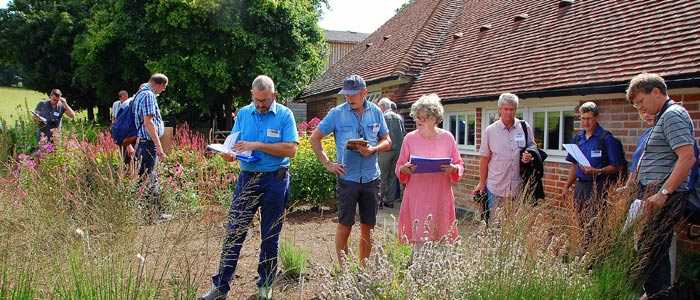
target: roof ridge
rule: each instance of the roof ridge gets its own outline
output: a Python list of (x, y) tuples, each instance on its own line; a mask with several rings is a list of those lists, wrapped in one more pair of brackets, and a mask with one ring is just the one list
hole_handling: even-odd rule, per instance
[(424, 24), (411, 45), (399, 61), (394, 72), (404, 75), (419, 77), (422, 72), (429, 64), (431, 59), (444, 42), (446, 37), (454, 23), (456, 17), (461, 10), (463, 1), (440, 0), (439, 4), (435, 6), (429, 18), (427, 18)]

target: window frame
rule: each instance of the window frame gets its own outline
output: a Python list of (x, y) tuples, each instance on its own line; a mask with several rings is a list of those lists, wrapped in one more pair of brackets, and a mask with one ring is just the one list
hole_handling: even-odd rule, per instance
[(464, 143), (460, 144), (458, 135), (459, 133), (459, 128), (455, 128), (455, 133), (458, 134), (453, 134), (457, 145), (457, 148), (463, 150), (469, 150), (476, 151), (477, 137), (478, 130), (477, 121), (477, 114), (476, 110), (465, 110), (461, 111), (455, 111), (445, 112), (445, 116), (442, 123), (442, 128), (447, 131), (452, 132), (450, 125), (450, 119), (453, 115), (459, 119), (459, 117), (463, 117), (466, 123), (465, 126), (465, 130), (468, 134), (468, 119), (471, 115), (474, 119), (474, 126), (473, 139), (474, 143), (471, 145), (468, 144), (469, 138), (465, 132), (465, 136)]
[[(553, 156), (551, 155), (566, 157), (567, 153), (563, 146), (566, 136), (565, 127), (563, 122), (564, 118), (564, 113), (567, 112), (572, 113), (575, 120), (575, 106), (554, 106), (550, 107), (530, 107), (528, 110), (528, 123), (532, 128), (534, 134), (536, 127), (534, 120), (535, 118), (535, 113), (545, 112), (545, 125), (544, 132), (547, 132), (549, 123), (547, 121), (550, 114), (557, 111), (559, 115), (559, 124), (563, 125), (559, 127), (559, 149), (554, 149), (542, 148), (548, 155)], [(543, 142), (543, 146), (549, 145), (549, 137), (545, 133)], [(575, 132), (575, 127), (572, 127), (574, 131)]]

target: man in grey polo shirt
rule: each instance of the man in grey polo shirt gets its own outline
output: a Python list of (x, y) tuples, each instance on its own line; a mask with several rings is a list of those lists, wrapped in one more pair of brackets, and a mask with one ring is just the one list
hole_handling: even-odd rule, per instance
[(632, 267), (639, 280), (643, 281), (647, 299), (675, 299), (670, 290), (672, 284), (670, 276), (671, 265), (668, 252), (673, 232), (673, 228), (680, 219), (687, 200), (688, 191), (687, 186), (691, 169), (696, 162), (693, 145), (694, 141), (694, 131), (691, 119), (687, 111), (668, 97), (664, 80), (657, 74), (642, 73), (632, 79), (627, 92), (627, 98), (640, 112), (655, 115), (654, 124), (643, 148), (637, 171), (637, 179), (643, 189), (640, 194), (644, 201), (645, 211), (651, 214), (644, 226), (638, 245), (638, 264)]

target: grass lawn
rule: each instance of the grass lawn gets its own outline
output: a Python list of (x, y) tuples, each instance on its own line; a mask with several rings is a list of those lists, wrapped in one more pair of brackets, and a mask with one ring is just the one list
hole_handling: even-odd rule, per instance
[(46, 94), (30, 90), (20, 88), (4, 87), (0, 87), (0, 118), (8, 121), (17, 119), (17, 114), (19, 113), (28, 114), (27, 109), (33, 110), (39, 100), (49, 98)]
[[(8, 121), (8, 126), (13, 126), (14, 122), (17, 118), (18, 114), (25, 114), (29, 116), (27, 109), (34, 110), (38, 102), (49, 98), (46, 94), (31, 90), (9, 87), (0, 87), (0, 118), (4, 120)], [(83, 109), (79, 110), (76, 110), (76, 119), (87, 119), (87, 111)], [(70, 105), (72, 99), (68, 99)]]

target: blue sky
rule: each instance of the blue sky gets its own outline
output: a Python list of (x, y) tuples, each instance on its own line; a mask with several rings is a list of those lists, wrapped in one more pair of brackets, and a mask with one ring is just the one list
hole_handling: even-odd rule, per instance
[[(324, 15), (319, 24), (323, 29), (345, 31), (350, 31), (366, 33), (371, 33), (381, 26), (395, 14), (395, 9), (399, 7), (408, 0), (329, 0), (331, 11), (324, 9)], [(5, 8), (10, 0), (0, 0), (0, 7)]]

